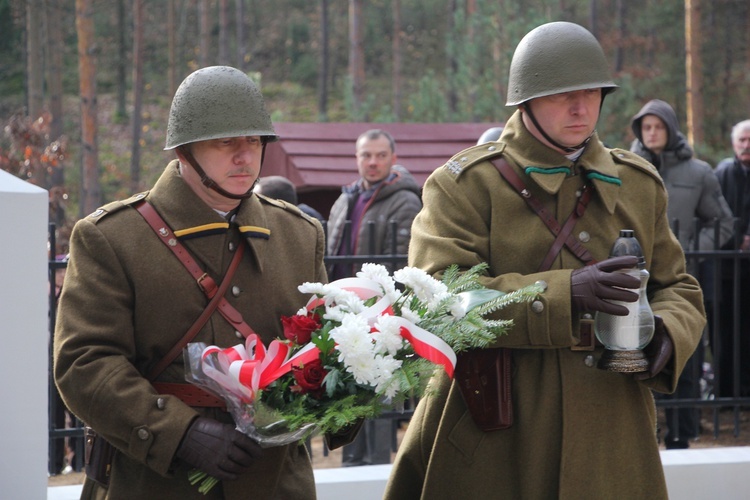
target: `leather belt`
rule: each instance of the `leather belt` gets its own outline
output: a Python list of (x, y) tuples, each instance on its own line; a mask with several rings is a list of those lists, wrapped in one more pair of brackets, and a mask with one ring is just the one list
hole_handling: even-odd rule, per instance
[(180, 383), (152, 382), (153, 386), (159, 394), (171, 395), (175, 396), (189, 406), (194, 407), (215, 408), (219, 408), (226, 411), (226, 403), (221, 399), (192, 384)]

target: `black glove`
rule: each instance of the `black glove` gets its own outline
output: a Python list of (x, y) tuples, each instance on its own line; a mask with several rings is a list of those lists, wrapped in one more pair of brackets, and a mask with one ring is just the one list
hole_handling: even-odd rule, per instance
[(574, 312), (581, 313), (598, 311), (614, 315), (623, 316), (628, 314), (627, 308), (621, 305), (612, 304), (609, 300), (629, 302), (636, 302), (638, 298), (638, 293), (625, 289), (638, 289), (640, 285), (640, 279), (623, 273), (617, 273), (612, 271), (636, 267), (638, 259), (634, 256), (622, 256), (612, 258), (574, 270), (571, 274), (571, 301)]
[(672, 357), (674, 349), (673, 343), (666, 330), (661, 316), (655, 315), (654, 318), (655, 328), (653, 337), (649, 344), (644, 348), (644, 353), (647, 358), (649, 363), (647, 371), (634, 374), (635, 380), (643, 380), (654, 377), (663, 370)]
[(235, 479), (252, 465), (253, 461), (261, 457), (262, 450), (257, 443), (237, 430), (231, 424), (224, 424), (212, 419), (199, 417), (189, 427), (176, 453), (176, 457), (210, 475), (222, 480), (231, 480)]

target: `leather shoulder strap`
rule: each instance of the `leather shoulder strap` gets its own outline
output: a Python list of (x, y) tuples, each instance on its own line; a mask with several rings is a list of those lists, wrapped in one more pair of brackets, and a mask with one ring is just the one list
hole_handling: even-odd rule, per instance
[(213, 279), (198, 266), (187, 250), (179, 241), (170, 228), (157, 213), (151, 204), (144, 200), (133, 205), (159, 237), (162, 242), (169, 248), (196, 280), (197, 284), (210, 300), (207, 306), (186, 333), (152, 369), (147, 376), (148, 380), (152, 381), (177, 358), (184, 348), (197, 334), (217, 309), (230, 323), (247, 337), (254, 330), (242, 320), (241, 315), (224, 297), (233, 276), (238, 267), (245, 249), (245, 240), (241, 239), (239, 245), (221, 282), (218, 287)]
[(556, 238), (542, 263), (540, 264), (539, 271), (547, 270), (551, 267), (552, 263), (564, 245), (580, 260), (588, 265), (596, 262), (590, 252), (584, 247), (582, 243), (573, 237), (571, 233), (577, 221), (584, 213), (591, 196), (591, 185), (585, 184), (575, 208), (562, 227), (555, 218), (538, 199), (533, 196), (522, 180), (504, 158), (496, 157), (491, 161), (501, 175), (519, 194), (529, 206), (540, 218)]

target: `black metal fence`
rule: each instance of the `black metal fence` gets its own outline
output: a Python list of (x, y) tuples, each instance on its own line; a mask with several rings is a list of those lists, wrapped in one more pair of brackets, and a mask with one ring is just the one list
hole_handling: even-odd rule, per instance
[[(743, 395), (741, 389), (742, 379), (741, 366), (750, 362), (750, 352), (745, 352), (741, 349), (744, 345), (741, 316), (743, 311), (748, 311), (750, 295), (744, 294), (743, 285), (750, 287), (750, 283), (743, 283), (743, 278), (750, 263), (750, 252), (744, 252), (739, 249), (700, 251), (697, 247), (686, 252), (688, 267), (697, 269), (696, 274), (704, 289), (709, 321), (707, 332), (704, 337), (705, 359), (691, 365), (696, 380), (700, 381), (689, 396), (669, 399), (657, 399), (657, 406), (663, 408), (708, 408), (713, 411), (715, 438), (719, 435), (719, 412), (733, 411), (733, 436), (738, 437), (740, 433), (741, 409), (750, 406), (750, 397)], [(57, 474), (61, 471), (63, 451), (67, 447), (74, 452), (70, 467), (77, 472), (83, 469), (83, 424), (72, 415), (67, 414), (53, 381), (52, 365), (50, 361), (49, 386), (49, 474)], [(381, 263), (392, 269), (397, 269), (406, 265), (407, 259), (406, 255), (396, 253), (396, 223), (392, 221), (393, 229), (390, 233), (394, 235), (390, 244), (392, 252), (385, 255), (348, 255), (326, 256), (326, 263), (361, 264), (367, 262)], [(67, 268), (67, 262), (59, 260), (49, 260), (50, 307), (49, 322), (50, 336), (52, 340), (56, 316), (57, 296), (55, 282), (57, 270)], [(727, 359), (732, 360), (730, 394), (720, 394), (716, 389), (724, 384), (721, 378), (727, 376), (720, 364)], [(397, 421), (408, 419), (412, 411), (403, 413), (391, 412), (385, 416)], [(55, 248), (54, 226), (50, 226), (50, 248)], [(714, 233), (718, 242), (719, 229), (717, 222)], [(676, 415), (671, 425), (678, 429)], [(54, 343), (50, 340), (50, 360)], [(367, 229), (374, 233), (374, 225)], [(369, 252), (375, 254), (373, 246)], [(369, 238), (373, 245), (375, 238)]]

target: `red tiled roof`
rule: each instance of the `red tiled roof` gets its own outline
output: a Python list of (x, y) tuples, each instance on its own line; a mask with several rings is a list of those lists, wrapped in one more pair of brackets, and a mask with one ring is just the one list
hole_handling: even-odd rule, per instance
[(459, 151), (475, 144), (482, 133), (495, 124), (480, 123), (274, 123), (275, 131), (280, 137), (280, 141), (268, 144), (262, 175), (281, 175), (290, 179), (301, 193), (312, 190), (333, 188), (337, 189), (356, 180), (358, 176), (354, 155), (356, 140), (360, 134), (370, 129), (381, 128), (392, 134), (396, 142), (397, 161), (411, 172), (421, 187), (432, 171), (443, 164)]

